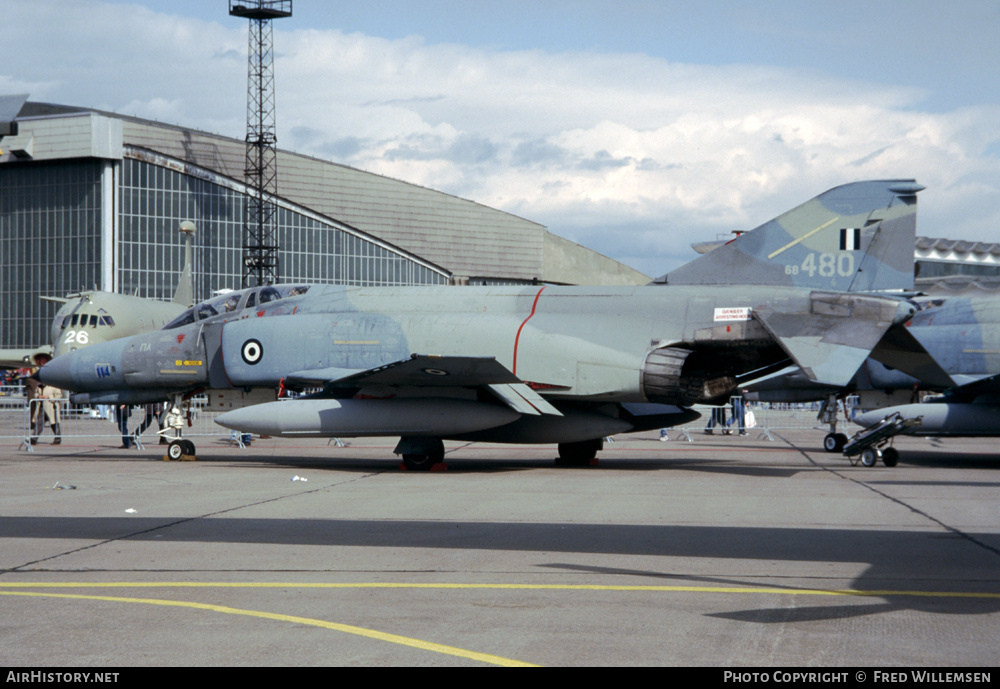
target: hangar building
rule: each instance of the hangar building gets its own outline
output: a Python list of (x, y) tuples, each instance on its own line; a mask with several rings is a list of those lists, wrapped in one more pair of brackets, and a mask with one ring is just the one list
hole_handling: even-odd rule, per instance
[(997, 293), (1000, 289), (1000, 244), (937, 238), (917, 237), (915, 249), (916, 275), (916, 286), (924, 292), (942, 295), (976, 292)]
[[(215, 290), (242, 286), (245, 141), (85, 108), (29, 102), (17, 113), (17, 134), (0, 139), (0, 347), (31, 347), (45, 342), (56, 305), (39, 299), (93, 288), (169, 300), (183, 263), (181, 221), (194, 221), (198, 231), (195, 241), (195, 299), (205, 299)], [(650, 278), (618, 262), (555, 235), (537, 223), (445, 193), (284, 150), (277, 151), (277, 234), (279, 280), (367, 285), (556, 283), (561, 284), (643, 284)]]

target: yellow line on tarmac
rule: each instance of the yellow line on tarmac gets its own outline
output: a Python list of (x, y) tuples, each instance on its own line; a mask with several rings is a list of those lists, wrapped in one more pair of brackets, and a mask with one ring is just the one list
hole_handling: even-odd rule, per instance
[(326, 582), (315, 583), (277, 582), (38, 582), (1, 582), (0, 588), (248, 588), (358, 589), (362, 588), (383, 589), (522, 590), (604, 591), (635, 592), (672, 592), (813, 595), (866, 597), (888, 597), (897, 596), (986, 599), (1000, 599), (1000, 592), (966, 592), (898, 590), (808, 589), (769, 587), (729, 587), (656, 585), (543, 584), (463, 583), (425, 583), (379, 582), (342, 583)]
[(424, 650), (506, 667), (533, 667), (531, 664), (488, 654), (480, 653), (449, 646), (367, 629), (354, 626), (295, 616), (234, 608), (224, 606), (182, 601), (120, 597), (14, 591), (0, 591), (0, 595), (92, 600), (193, 608), (228, 614), (240, 615), (313, 626)]
[(1000, 599), (1000, 593), (903, 590), (802, 589), (761, 587), (662, 586), (569, 584), (425, 583), (364, 582), (360, 583), (225, 582), (0, 582), (0, 595), (90, 600), (182, 607), (253, 617), (313, 626), (499, 666), (512, 667), (531, 667), (535, 665), (502, 657), (349, 625), (308, 618), (185, 601), (123, 597), (6, 590), (1, 589), (108, 588), (252, 588), (354, 589), (522, 590), (601, 591), (624, 592), (677, 592), (871, 597), (910, 597)]

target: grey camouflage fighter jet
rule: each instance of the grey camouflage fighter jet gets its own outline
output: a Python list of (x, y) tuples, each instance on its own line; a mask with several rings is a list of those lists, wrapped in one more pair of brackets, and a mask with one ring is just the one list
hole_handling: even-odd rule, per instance
[[(197, 305), (160, 331), (87, 348), (53, 360), (41, 370), (41, 380), (76, 392), (75, 401), (136, 403), (170, 399), (175, 407), (197, 390), (238, 397), (253, 389), (320, 389), (316, 394), (237, 408), (218, 417), (217, 423), (238, 431), (288, 437), (399, 436), (396, 451), (410, 468), (427, 468), (442, 459), (444, 439), (517, 443), (557, 443), (561, 459), (576, 464), (593, 460), (606, 436), (685, 423), (698, 417), (687, 405), (725, 400), (746, 376), (795, 363), (817, 382), (843, 386), (869, 355), (877, 356), (887, 336), (897, 345), (917, 307), (904, 298), (864, 293), (912, 285), (917, 185), (912, 179), (851, 183), (831, 190), (644, 287), (573, 287), (550, 285), (491, 287), (368, 287), (276, 285), (243, 290)], [(176, 439), (167, 454), (194, 454), (189, 440)], [(910, 338), (917, 360), (924, 353)]]
[[(921, 296), (912, 299), (918, 311), (905, 326), (909, 332), (931, 356), (936, 365), (902, 371), (892, 365), (869, 360), (862, 365), (847, 387), (839, 389), (826, 387), (809, 380), (798, 370), (783, 372), (747, 384), (753, 400), (790, 402), (825, 400), (819, 417), (833, 427), (824, 440), (824, 450), (840, 453), (850, 441), (845, 434), (836, 432), (836, 400), (852, 394), (859, 396), (853, 421), (866, 429), (898, 414), (900, 422), (880, 433), (879, 441), (889, 441), (897, 434), (937, 437), (983, 437), (1000, 436), (1000, 298), (991, 295)], [(880, 457), (887, 466), (894, 466), (899, 460), (899, 452), (891, 447), (873, 447), (873, 452), (861, 457), (861, 463), (869, 467)], [(916, 403), (918, 392), (944, 392), (943, 396)], [(863, 442), (857, 449), (867, 448)]]
[[(867, 428), (897, 413), (902, 421), (912, 421), (898, 426), (901, 434), (940, 437), (1000, 437), (1000, 301), (995, 295), (983, 296), (926, 297), (917, 301), (919, 309), (910, 326), (910, 330), (956, 382), (953, 386), (932, 386), (921, 380), (914, 380), (899, 372), (868, 366), (868, 376), (887, 390), (900, 389), (945, 389), (944, 395), (921, 403), (893, 404), (855, 415), (855, 422)], [(899, 452), (890, 447), (882, 451), (883, 462), (888, 453), (892, 463), (898, 460)]]

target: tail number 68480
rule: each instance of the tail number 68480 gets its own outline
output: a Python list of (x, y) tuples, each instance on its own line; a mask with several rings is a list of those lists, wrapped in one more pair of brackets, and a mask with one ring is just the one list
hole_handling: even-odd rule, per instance
[(785, 264), (785, 275), (797, 275), (801, 273), (807, 274), (811, 278), (818, 274), (822, 277), (849, 277), (855, 273), (855, 260), (852, 252), (825, 253), (809, 252), (799, 265)]

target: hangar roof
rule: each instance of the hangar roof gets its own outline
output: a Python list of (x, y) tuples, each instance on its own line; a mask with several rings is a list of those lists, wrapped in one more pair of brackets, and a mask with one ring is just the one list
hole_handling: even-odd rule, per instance
[[(459, 277), (511, 279), (574, 284), (645, 284), (650, 278), (612, 259), (548, 232), (543, 225), (478, 203), (424, 187), (301, 154), (279, 149), (277, 156), (278, 195), (426, 259)], [(20, 112), (18, 141), (5, 140), (5, 147), (21, 145), (22, 154), (38, 160), (82, 156), (121, 158), (124, 145), (152, 150), (242, 181), (246, 154), (244, 141), (137, 118), (70, 106), (28, 102)]]

